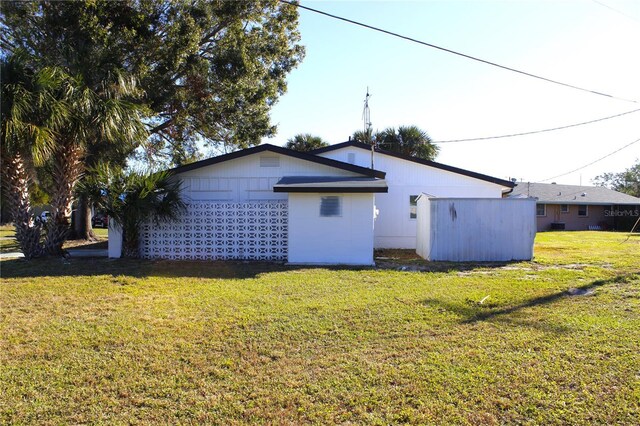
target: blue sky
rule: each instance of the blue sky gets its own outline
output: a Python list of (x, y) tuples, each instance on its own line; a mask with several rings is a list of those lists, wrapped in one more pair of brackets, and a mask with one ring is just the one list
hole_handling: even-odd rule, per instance
[[(415, 124), (427, 131), (434, 141), (489, 136), (543, 129), (596, 119), (640, 108), (640, 0), (502, 1), (301, 1), (304, 5), (392, 31), (453, 50), (552, 79), (637, 101), (632, 103), (586, 93), (533, 79), (306, 11), (300, 9), (300, 29), (307, 54), (302, 64), (288, 76), (288, 91), (272, 110), (272, 121), (278, 125), (277, 137), (263, 141), (281, 145), (297, 133), (309, 133), (320, 136), (332, 144), (345, 141), (353, 131), (362, 128), (362, 108), (367, 85), (372, 96), (370, 100), (371, 118), (374, 130), (394, 126)], [(540, 181), (577, 168), (640, 138), (640, 111), (626, 116), (576, 128), (521, 137), (462, 143), (442, 144), (437, 161), (503, 178), (515, 178), (526, 181)], [(555, 179), (559, 183), (588, 185), (593, 177), (607, 171), (621, 171), (631, 166), (640, 155), (639, 142), (583, 170)]]

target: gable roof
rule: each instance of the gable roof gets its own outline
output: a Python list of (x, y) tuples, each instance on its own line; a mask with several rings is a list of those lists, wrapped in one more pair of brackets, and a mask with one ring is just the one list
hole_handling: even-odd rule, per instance
[(538, 183), (518, 183), (512, 192), (512, 196), (529, 197), (537, 198), (539, 203), (552, 204), (575, 204), (610, 205), (614, 204), (621, 205), (640, 205), (640, 198), (635, 197), (603, 187)]
[[(443, 170), (492, 183), (512, 189), (515, 185), (513, 182), (459, 168), (432, 161), (406, 155), (382, 149), (376, 147), (375, 152), (404, 160)], [(313, 154), (320, 154), (326, 152), (337, 150), (348, 147), (353, 147), (371, 151), (371, 145), (355, 141), (345, 142), (310, 151)]]
[(263, 144), (257, 146), (226, 154), (214, 157), (177, 167), (169, 170), (170, 173), (177, 174), (201, 168), (258, 153), (268, 151), (311, 162), (376, 178), (384, 179), (387, 173), (380, 171), (318, 156), (308, 153), (296, 151), (286, 148), (269, 144)]
[(385, 180), (369, 177), (347, 177), (309, 176), (289, 176), (281, 178), (274, 186), (274, 192), (291, 192), (314, 193), (322, 192), (357, 193), (385, 193), (389, 191)]

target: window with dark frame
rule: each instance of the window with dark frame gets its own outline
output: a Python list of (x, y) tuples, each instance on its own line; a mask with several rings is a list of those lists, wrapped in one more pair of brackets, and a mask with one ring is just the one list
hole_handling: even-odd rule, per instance
[(569, 213), (569, 208), (568, 204), (561, 204), (560, 207), (560, 212), (563, 213)]
[(341, 217), (341, 196), (321, 196), (320, 211), (320, 217)]
[(409, 198), (410, 216), (409, 214), (410, 219), (416, 219), (417, 217), (417, 201), (418, 195), (410, 195)]
[(539, 216), (546, 216), (546, 205), (544, 204), (537, 204), (536, 207), (536, 215)]
[(589, 216), (588, 215), (588, 205), (578, 205), (578, 216), (585, 217)]

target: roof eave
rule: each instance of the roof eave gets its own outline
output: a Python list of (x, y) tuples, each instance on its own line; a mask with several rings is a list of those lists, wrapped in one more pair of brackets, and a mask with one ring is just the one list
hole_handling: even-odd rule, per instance
[[(485, 181), (505, 187), (511, 190), (515, 187), (515, 183), (510, 181), (501, 179), (486, 175), (428, 160), (418, 158), (385, 150), (379, 148), (375, 148), (375, 152), (404, 160), (409, 161), (450, 172)], [(353, 147), (363, 149), (368, 151), (372, 150), (370, 145), (355, 141), (348, 141), (309, 151), (315, 155), (348, 147)]]
[(295, 151), (290, 149), (269, 144), (264, 144), (231, 153), (218, 156), (181, 166), (168, 170), (170, 174), (178, 174), (243, 157), (254, 154), (266, 151), (270, 151), (275, 153), (292, 157), (356, 173), (366, 176), (384, 179), (386, 175), (385, 172), (377, 170), (354, 165), (304, 152)]
[(274, 186), (273, 191), (279, 193), (388, 193), (388, 187), (313, 187), (297, 186), (293, 187), (283, 186)]

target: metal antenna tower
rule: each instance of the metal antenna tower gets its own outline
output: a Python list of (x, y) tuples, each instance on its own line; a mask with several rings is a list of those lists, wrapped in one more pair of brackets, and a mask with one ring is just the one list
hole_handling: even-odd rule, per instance
[(367, 86), (367, 91), (365, 96), (363, 112), (362, 116), (364, 124), (364, 134), (365, 138), (368, 138), (371, 145), (371, 169), (374, 169), (374, 153), (375, 149), (372, 132), (372, 124), (370, 118), (369, 98), (372, 96), (369, 93), (369, 89)]
[(369, 93), (369, 89), (367, 86), (367, 91), (364, 102), (364, 107), (362, 116), (364, 123), (364, 130), (365, 134), (369, 134), (367, 133), (371, 131), (372, 122), (371, 124), (370, 118), (369, 99), (371, 96)]

